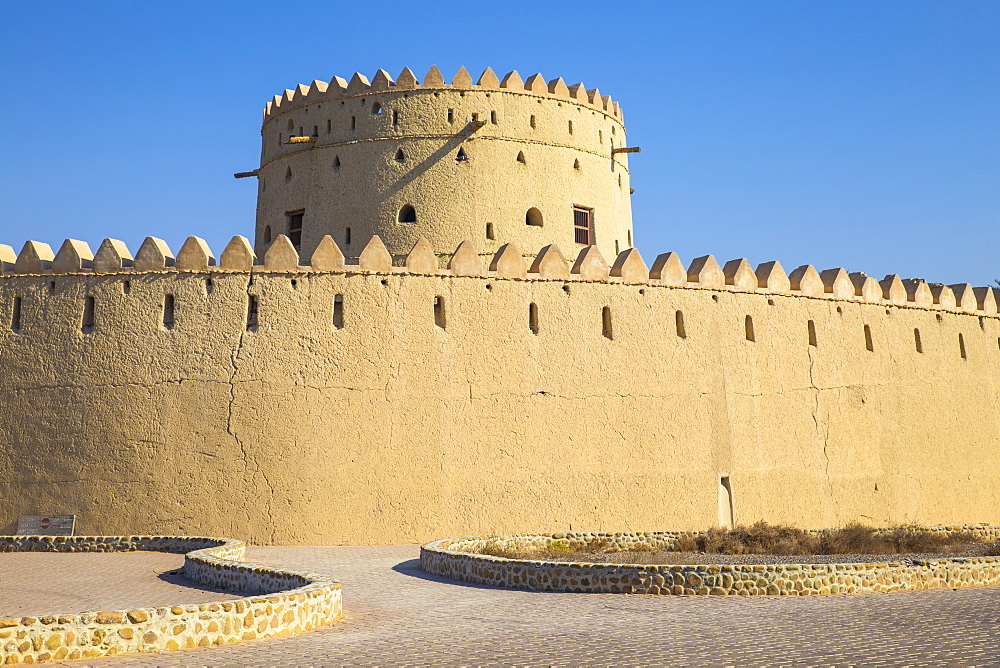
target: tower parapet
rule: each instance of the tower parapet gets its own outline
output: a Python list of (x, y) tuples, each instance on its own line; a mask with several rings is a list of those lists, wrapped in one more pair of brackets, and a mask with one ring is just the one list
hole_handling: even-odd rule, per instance
[(494, 254), (504, 240), (532, 250), (553, 242), (568, 250), (596, 244), (607, 258), (633, 246), (626, 136), (620, 105), (597, 89), (535, 74), (524, 79), (514, 70), (500, 78), (489, 67), (475, 80), (461, 67), (449, 84), (434, 66), (420, 83), (408, 67), (395, 79), (380, 69), (371, 80), (357, 72), (348, 80), (339, 77), (290, 89), (267, 104), (263, 118), (261, 166), (258, 170), (258, 200), (255, 247), (260, 254), (278, 234), (287, 234), (301, 252), (308, 256), (326, 234), (332, 236), (350, 258), (373, 234), (381, 237), (392, 255), (403, 256), (423, 236), (438, 254), (447, 253), (468, 238), (486, 254)]

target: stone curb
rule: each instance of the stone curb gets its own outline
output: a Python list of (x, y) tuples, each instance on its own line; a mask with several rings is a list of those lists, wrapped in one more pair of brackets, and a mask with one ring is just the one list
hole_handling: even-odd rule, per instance
[(280, 637), (330, 624), (342, 616), (341, 583), (323, 575), (297, 572), (244, 562), (246, 543), (228, 538), (162, 536), (0, 536), (0, 552), (103, 552), (154, 551), (186, 554), (182, 574), (200, 584), (250, 594), (238, 600), (176, 606), (53, 615), (44, 617), (0, 618), (0, 661), (6, 664), (32, 663), (133, 653), (149, 653), (227, 644), (254, 639)]
[[(619, 533), (559, 533), (469, 537), (436, 540), (421, 547), (420, 568), (431, 574), (474, 583), (525, 590), (585, 593), (624, 593), (670, 595), (797, 596), (864, 593), (1000, 585), (1000, 557), (953, 558), (909, 563), (887, 561), (874, 563), (735, 565), (652, 565), (541, 561), (505, 558), (473, 553), (490, 542), (503, 544), (516, 542), (521, 547), (541, 547), (555, 540), (579, 544), (599, 539), (609, 541), (621, 549), (640, 546), (669, 549), (679, 536), (698, 532), (623, 532)], [(929, 531), (969, 531), (986, 538), (1000, 538), (1000, 526), (977, 525), (956, 527), (924, 527)]]

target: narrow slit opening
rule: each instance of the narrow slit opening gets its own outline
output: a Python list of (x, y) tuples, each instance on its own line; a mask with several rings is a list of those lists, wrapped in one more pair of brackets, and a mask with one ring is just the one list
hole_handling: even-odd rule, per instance
[(175, 322), (175, 300), (174, 295), (170, 294), (164, 295), (162, 314), (162, 323), (165, 329), (173, 329)]
[(256, 331), (259, 323), (258, 313), (259, 307), (259, 298), (255, 295), (248, 296), (247, 319), (246, 327), (248, 331)]
[(923, 348), (922, 344), (921, 335), (919, 330), (920, 329), (916, 328), (913, 330), (914, 334), (914, 340), (916, 352), (923, 353)]
[(871, 330), (869, 325), (865, 324), (864, 327), (865, 342), (866, 348), (869, 352), (873, 352), (874, 350), (873, 340)]
[(807, 324), (808, 334), (808, 342), (810, 346), (818, 347), (818, 345), (815, 324), (813, 320), (809, 320)]
[(675, 313), (675, 320), (676, 334), (679, 338), (686, 339), (686, 331), (685, 326), (684, 315), (682, 311), (678, 310)]
[(753, 321), (752, 316), (746, 314), (745, 321), (745, 336), (746, 340), (751, 342), (755, 342), (755, 336), (754, 325)]
[(333, 304), (332, 323), (335, 329), (342, 329), (344, 326), (343, 301), (343, 294), (339, 294), (334, 297)]
[(964, 337), (963, 333), (959, 333), (958, 337), (960, 353), (962, 359), (967, 359), (967, 354)]
[(612, 340), (613, 338), (611, 311), (610, 307), (606, 306), (602, 308), (602, 333), (605, 338)]
[(539, 331), (538, 309), (536, 304), (532, 302), (529, 305), (529, 328), (532, 334), (538, 335)]
[(22, 298), (19, 296), (15, 296), (13, 300), (11, 318), (11, 331), (15, 332), (19, 332), (21, 328)]
[(442, 329), (446, 329), (446, 317), (444, 299), (442, 296), (436, 296), (434, 300), (434, 320), (436, 326)]
[(92, 332), (95, 326), (95, 314), (96, 308), (95, 297), (88, 295), (85, 299), (84, 309), (82, 323), (82, 331), (86, 333), (88, 332)]
[(486, 238), (489, 240), (495, 240), (494, 228), (493, 223), (486, 223)]

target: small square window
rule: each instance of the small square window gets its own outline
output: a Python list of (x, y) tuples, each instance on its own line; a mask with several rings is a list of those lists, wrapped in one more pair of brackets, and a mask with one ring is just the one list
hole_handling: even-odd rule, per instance
[(577, 244), (584, 245), (593, 245), (594, 241), (592, 209), (580, 207), (573, 207), (575, 239)]

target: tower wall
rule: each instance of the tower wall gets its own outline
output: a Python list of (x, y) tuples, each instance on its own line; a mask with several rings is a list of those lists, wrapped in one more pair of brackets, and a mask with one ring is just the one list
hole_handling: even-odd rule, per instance
[[(420, 236), (428, 239), (437, 253), (447, 253), (466, 238), (482, 252), (490, 255), (504, 242), (512, 242), (522, 249), (537, 249), (550, 242), (575, 255), (574, 206), (592, 210), (594, 242), (608, 258), (633, 245), (627, 153), (612, 154), (612, 148), (625, 146), (625, 130), (617, 104), (593, 89), (589, 95), (580, 84), (571, 91), (559, 78), (547, 84), (537, 75), (524, 84), (514, 72), (499, 83), (489, 70), (475, 86), (463, 70), (447, 85), (433, 69), (420, 85), (405, 70), (396, 83), (382, 73), (369, 84), (358, 74), (348, 85), (337, 80), (292, 91), (268, 105), (263, 126), (255, 246), (261, 254), (275, 235), (288, 232), (289, 212), (303, 211), (301, 250), (308, 256), (324, 235), (330, 234), (349, 256), (356, 255), (373, 234), (380, 235), (393, 255), (405, 255)], [(399, 222), (400, 209), (414, 206), (417, 222)], [(526, 213), (533, 207), (541, 213), (541, 226), (526, 225)], [(288, 143), (291, 136), (306, 137), (309, 141)], [(485, 124), (476, 128), (473, 117)], [(467, 159), (458, 160), (460, 149)]]

